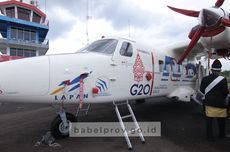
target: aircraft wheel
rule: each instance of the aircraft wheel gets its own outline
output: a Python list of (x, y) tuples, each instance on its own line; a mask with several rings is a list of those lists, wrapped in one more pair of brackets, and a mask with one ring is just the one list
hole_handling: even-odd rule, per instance
[[(51, 132), (53, 136), (55, 139), (59, 139), (64, 138), (69, 136), (69, 125), (68, 127), (64, 127), (64, 125), (59, 115), (58, 116), (57, 115), (53, 121), (52, 120), (51, 127)], [(69, 123), (70, 122), (77, 122), (77, 117), (70, 113), (66, 113), (67, 121), (68, 125)]]
[(140, 99), (136, 100), (137, 105), (138, 104), (141, 104), (145, 102), (145, 99)]

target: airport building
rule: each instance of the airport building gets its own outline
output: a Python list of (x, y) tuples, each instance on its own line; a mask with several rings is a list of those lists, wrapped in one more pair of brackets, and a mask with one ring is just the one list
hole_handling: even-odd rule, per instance
[(14, 59), (18, 59), (20, 58), (38, 56), (45, 55), (49, 48), (49, 42), (46, 38), (47, 34), (49, 30), (49, 23), (46, 18), (46, 14), (41, 11), (38, 7), (37, 1), (31, 0), (29, 4), (25, 3), (21, 0), (20, 1), (14, 0), (7, 0), (9, 1), (0, 2), (0, 62)]

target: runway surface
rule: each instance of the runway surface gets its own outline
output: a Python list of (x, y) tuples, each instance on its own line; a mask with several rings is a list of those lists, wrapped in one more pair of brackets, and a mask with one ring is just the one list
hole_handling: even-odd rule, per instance
[[(195, 103), (174, 102), (164, 98), (159, 98), (155, 99), (152, 99), (142, 104), (130, 103), (138, 121), (160, 121), (161, 125), (162, 137), (146, 137), (146, 143), (143, 145), (137, 137), (131, 139), (133, 146), (133, 151), (158, 152), (194, 152), (198, 151), (207, 152), (229, 152), (230, 148), (230, 138), (222, 139), (216, 138), (216, 142), (209, 142), (205, 140), (205, 127), (203, 114), (200, 106)], [(55, 141), (62, 146), (58, 147), (50, 147), (46, 145), (34, 146), (37, 141), (41, 140), (41, 138), (50, 128), (50, 123), (56, 115), (54, 109), (45, 105), (21, 104), (5, 104), (0, 106), (0, 152), (69, 152), (76, 151), (81, 152), (92, 151), (99, 152), (128, 151), (124, 137), (110, 137), (104, 138), (100, 137), (96, 138), (68, 138)], [(91, 106), (88, 116), (80, 118), (80, 121), (91, 122), (107, 122), (118, 121), (112, 103), (110, 104), (96, 104)], [(227, 134), (230, 134), (230, 121), (228, 118), (227, 123)], [(68, 107), (69, 111), (74, 112), (75, 107)], [(215, 132), (216, 137), (219, 132)], [(122, 109), (123, 113), (126, 109)]]

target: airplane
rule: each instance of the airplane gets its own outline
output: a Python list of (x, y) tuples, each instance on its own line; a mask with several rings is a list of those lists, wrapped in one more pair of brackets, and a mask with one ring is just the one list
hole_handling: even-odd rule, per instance
[[(200, 43), (194, 44), (194, 37), (199, 38), (201, 34), (197, 36), (196, 32), (192, 39), (192, 53), (183, 55), (183, 51), (187, 46), (187, 44), (179, 45), (161, 50), (155, 49), (142, 44), (134, 40), (118, 37), (104, 37), (90, 44), (84, 48), (74, 53), (68, 54), (47, 55), (43, 56), (20, 59), (0, 63), (0, 102), (10, 102), (41, 103), (58, 105), (58, 114), (51, 124), (51, 129), (52, 133), (55, 138), (62, 138), (68, 136), (69, 130), (67, 123), (77, 121), (76, 115), (64, 111), (64, 106), (68, 104), (79, 104), (81, 108), (83, 104), (98, 103), (113, 103), (114, 101), (133, 100), (142, 101), (147, 98), (160, 97), (162, 96), (186, 102), (190, 102), (192, 97), (196, 95), (197, 80), (201, 80), (200, 76), (204, 69), (197, 60), (197, 56), (203, 56), (207, 55), (207, 49)], [(226, 37), (217, 35), (215, 36), (211, 35), (215, 46), (221, 46), (218, 44), (226, 41)], [(210, 9), (208, 14), (216, 14), (216, 10)], [(204, 37), (203, 41), (208, 43), (210, 39)], [(204, 32), (209, 26), (201, 27)], [(180, 57), (182, 53), (183, 61)], [(227, 26), (224, 30), (228, 30)], [(221, 54), (224, 51), (220, 50)], [(224, 18), (221, 20), (228, 20)]]
[[(191, 101), (190, 96), (194, 95), (195, 91), (194, 88), (196, 84), (196, 67), (195, 62), (185, 62), (181, 65), (177, 64), (173, 54), (164, 54), (159, 51), (144, 46), (133, 40), (116, 37), (107, 37), (96, 41), (77, 52), (72, 54), (67, 54), (49, 55), (9, 61), (0, 63), (1, 74), (0, 75), (0, 102), (16, 102), (39, 103), (44, 103), (58, 105), (62, 106), (66, 104), (70, 104), (103, 103), (126, 100), (139, 100), (150, 97), (167, 96), (170, 98), (175, 98), (182, 101)], [(65, 136), (64, 131), (58, 129), (62, 121), (58, 115), (55, 119), (55, 125), (51, 130), (56, 138)], [(74, 114), (66, 114), (68, 120), (76, 121)]]

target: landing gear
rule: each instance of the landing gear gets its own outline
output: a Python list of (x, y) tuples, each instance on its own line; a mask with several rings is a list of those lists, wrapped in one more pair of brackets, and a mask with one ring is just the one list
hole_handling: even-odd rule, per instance
[(74, 115), (70, 113), (65, 113), (66, 119), (66, 123), (64, 119), (64, 122), (61, 117), (63, 117), (59, 114), (58, 116), (54, 117), (56, 118), (52, 121), (51, 126), (51, 132), (54, 138), (57, 139), (61, 139), (69, 136), (69, 123), (72, 122), (77, 122), (77, 117)]
[(55, 108), (58, 115), (55, 118), (52, 122), (51, 125), (51, 132), (52, 136), (56, 139), (59, 139), (64, 138), (69, 136), (69, 123), (72, 122), (77, 122), (77, 117), (74, 115), (70, 113), (66, 112), (65, 111), (63, 104), (63, 102), (58, 108), (53, 105), (53, 108)]
[(55, 108), (58, 115), (55, 118), (52, 122), (51, 125), (51, 132), (52, 136), (56, 139), (60, 139), (65, 138), (69, 136), (69, 123), (72, 122), (77, 122), (77, 118), (82, 115), (78, 115), (81, 113), (87, 115), (90, 108), (90, 104), (87, 105), (86, 108), (84, 108), (80, 107), (80, 105), (78, 106), (76, 115), (66, 112), (65, 111), (63, 105), (63, 104), (57, 107), (56, 108), (53, 104), (53, 108)]

